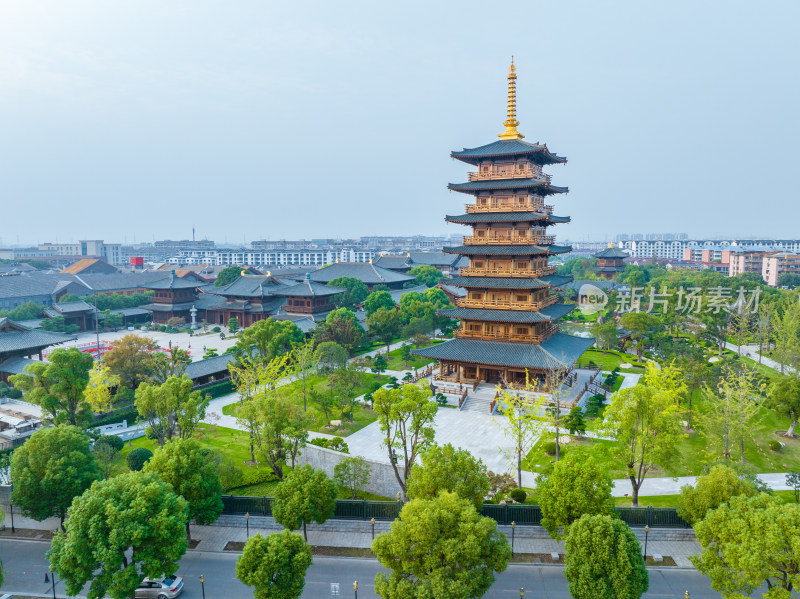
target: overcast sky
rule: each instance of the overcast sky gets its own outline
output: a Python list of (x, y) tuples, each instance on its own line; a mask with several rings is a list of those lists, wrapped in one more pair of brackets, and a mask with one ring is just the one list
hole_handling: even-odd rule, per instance
[(518, 117), (527, 141), (542, 141), (570, 162), (550, 168), (555, 184), (569, 186), (570, 194), (556, 198), (557, 213), (572, 215), (572, 224), (556, 228), (559, 238), (608, 239), (621, 232), (686, 232), (692, 236), (733, 235), (800, 237), (796, 176), (799, 162), (798, 85), (800, 3), (795, 0), (762, 2), (640, 1), (419, 2), (127, 0), (0, 0), (0, 238), (4, 244), (100, 239), (115, 243), (190, 238), (193, 224), (199, 237), (230, 243), (264, 238), (457, 233), (461, 228), (443, 223), (444, 214), (459, 214), (469, 196), (448, 192), (446, 183), (466, 180), (467, 165), (449, 159), (449, 151), (491, 143), (504, 128), (507, 64), (512, 53), (518, 66)]

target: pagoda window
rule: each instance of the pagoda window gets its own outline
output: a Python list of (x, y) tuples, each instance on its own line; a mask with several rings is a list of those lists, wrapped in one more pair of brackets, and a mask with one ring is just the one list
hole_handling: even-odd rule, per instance
[(516, 297), (516, 301), (519, 302), (526, 302), (529, 300), (529, 296), (527, 295), (517, 295)]
[(476, 261), (472, 263), (472, 266), (479, 269), (484, 267), (484, 265), (483, 261)]
[(528, 335), (530, 330), (526, 327), (517, 327), (515, 331), (517, 335)]
[(483, 293), (481, 292), (470, 292), (469, 297), (471, 299), (479, 300), (483, 299)]

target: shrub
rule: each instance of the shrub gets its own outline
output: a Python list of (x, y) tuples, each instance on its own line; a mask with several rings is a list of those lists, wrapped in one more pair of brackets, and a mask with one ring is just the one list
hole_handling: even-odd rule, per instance
[(6, 397), (9, 390), (9, 389), (8, 385), (4, 382), (0, 382), (0, 397)]
[(307, 441), (310, 444), (344, 453), (349, 453), (349, 447), (342, 437), (334, 437), (330, 439), (324, 438), (318, 438)]
[(770, 450), (774, 452), (780, 452), (782, 448), (782, 446), (780, 442), (776, 440), (770, 440), (768, 444)]
[(10, 388), (7, 393), (7, 397), (13, 399), (20, 399), (24, 396), (21, 390), (16, 388)]
[(527, 497), (527, 493), (522, 489), (516, 488), (510, 491), (509, 495), (512, 499), (518, 503), (524, 503)]
[(121, 451), (124, 445), (124, 441), (120, 437), (116, 435), (102, 435), (96, 440), (94, 445), (95, 449), (100, 445), (104, 444), (109, 446), (115, 453)]
[(255, 468), (253, 467), (248, 467), (242, 471), (241, 486), (247, 486), (277, 481), (278, 477), (274, 474), (270, 468), (266, 467)]
[(554, 456), (556, 453), (556, 441), (548, 441), (543, 443), (543, 450), (547, 455)]
[(132, 450), (127, 456), (126, 460), (130, 470), (136, 472), (141, 471), (145, 463), (149, 461), (153, 454), (148, 448), (140, 447)]
[(135, 422), (138, 417), (138, 412), (133, 406), (128, 409), (122, 410), (115, 412), (112, 414), (95, 420), (91, 425), (95, 427), (111, 424), (121, 423), (124, 419), (130, 426)]
[(133, 390), (127, 387), (120, 385), (117, 390), (114, 396), (114, 402), (118, 404), (132, 404), (135, 399), (135, 394)]
[(219, 333), (221, 330), (219, 326), (215, 326), (214, 328), (213, 326), (212, 332), (217, 333)]
[(448, 405), (448, 401), (446, 396), (445, 395), (441, 393), (437, 393), (435, 398), (438, 405), (440, 406), (444, 406)]
[(178, 327), (185, 326), (186, 322), (185, 318), (181, 317), (172, 317), (167, 320), (167, 325), (171, 327)]

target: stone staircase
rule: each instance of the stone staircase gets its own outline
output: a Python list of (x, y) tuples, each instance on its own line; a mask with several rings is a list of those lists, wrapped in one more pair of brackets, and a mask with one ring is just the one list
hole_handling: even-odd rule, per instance
[(484, 383), (482, 383), (474, 391), (470, 391), (462, 407), (462, 411), (467, 412), (478, 412), (489, 416), (492, 402), (495, 398), (496, 392), (495, 386)]

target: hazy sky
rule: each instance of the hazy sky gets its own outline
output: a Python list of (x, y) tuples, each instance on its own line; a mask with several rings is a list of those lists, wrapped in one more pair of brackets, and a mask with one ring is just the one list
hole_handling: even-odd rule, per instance
[(569, 164), (550, 168), (555, 184), (569, 186), (571, 193), (556, 199), (557, 213), (572, 215), (573, 223), (556, 229), (559, 237), (604, 239), (620, 232), (686, 232), (693, 236), (726, 235), (800, 236), (797, 184), (800, 132), (798, 117), (800, 4), (796, 0), (759, 2), (633, 1), (428, 2), (124, 0), (0, 0), (0, 239), (6, 244), (101, 238), (114, 243), (190, 237), (193, 224), (199, 237), (231, 242), (283, 238), (462, 232), (460, 227), (443, 223), (443, 215), (460, 213), (468, 196), (447, 192), (446, 183), (466, 180), (467, 165), (449, 159), (449, 151), (493, 142), (504, 128), (507, 65), (512, 54), (518, 67), (518, 117), (527, 140), (546, 142), (551, 150), (569, 158)]

